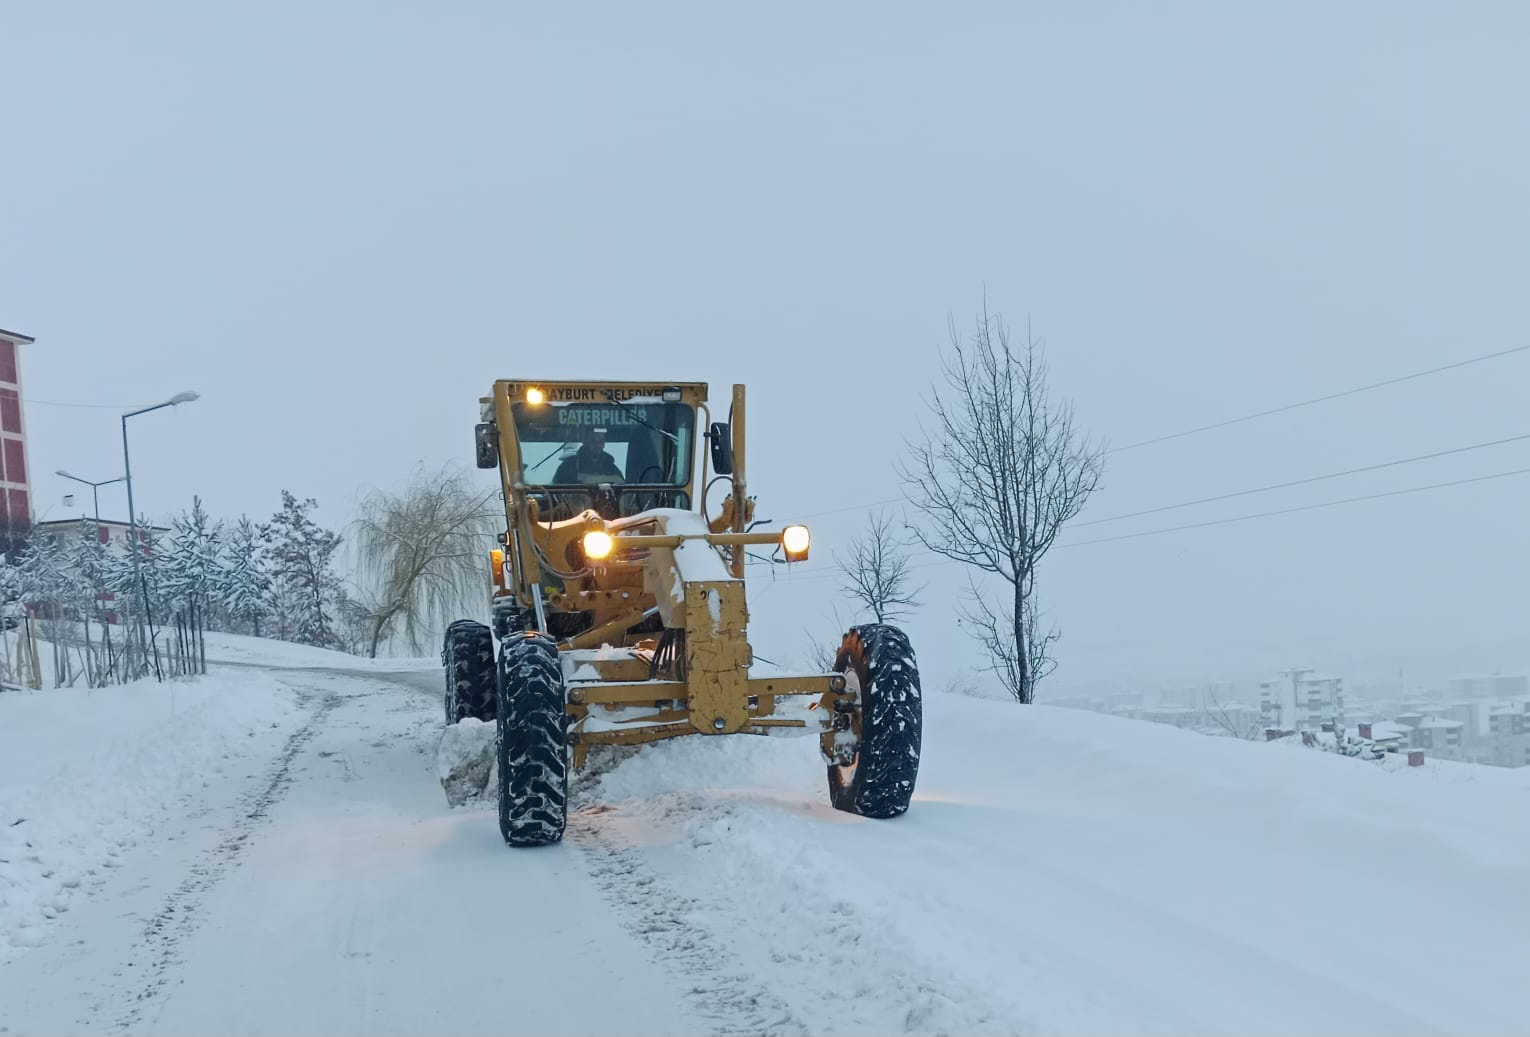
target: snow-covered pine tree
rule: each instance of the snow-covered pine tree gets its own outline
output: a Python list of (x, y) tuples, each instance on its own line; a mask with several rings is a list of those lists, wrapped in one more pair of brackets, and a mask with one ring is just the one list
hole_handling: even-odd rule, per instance
[[(106, 587), (115, 597), (123, 624), (128, 649), (125, 653), (125, 673), (128, 679), (144, 676), (158, 663), (156, 650), (150, 647), (151, 638), (155, 638), (166, 611), (166, 604), (160, 589), (159, 561), (161, 556), (160, 539), (157, 532), (141, 515), (137, 521), (137, 542), (126, 546), (122, 551), (108, 551), (106, 565)], [(135, 577), (134, 558), (135, 548), (142, 568), (142, 589)], [(143, 613), (146, 596), (150, 614)]]
[(262, 541), (261, 527), (245, 516), (240, 516), (224, 541), (215, 593), (221, 610), (227, 617), (233, 631), (262, 637), (261, 624), (274, 610), (272, 576), (267, 566)]
[(20, 555), (9, 551), (0, 563), (0, 618), (0, 660), (0, 680), (17, 685), (32, 686), (31, 673), (25, 638), (25, 609), (21, 599)]
[(71, 616), (78, 610), (84, 596), (79, 574), (74, 565), (70, 548), (59, 538), (49, 535), (35, 535), (30, 540), (20, 568), (20, 588), (23, 601), (32, 615), (47, 625), (46, 637), (51, 643), (55, 687), (71, 686), (78, 675), (68, 654), (73, 639), (67, 629)]
[[(101, 541), (99, 528), (93, 519), (84, 516), (80, 521), (79, 534), (68, 543), (69, 558), (76, 576), (81, 597), (78, 610), (83, 629), (87, 664), (87, 677), (92, 686), (103, 687), (109, 682), (114, 645), (110, 641), (101, 600), (107, 569), (107, 550)], [(96, 628), (100, 628), (101, 638), (98, 642)]]
[(333, 556), (340, 543), (339, 535), (318, 526), (309, 516), (318, 503), (312, 497), (300, 502), (287, 490), (282, 490), (283, 507), (263, 529), (282, 605), (292, 607), (290, 640), (328, 648), (336, 644), (331, 609), (339, 582), (331, 567)]
[(161, 561), (162, 590), (172, 615), (165, 618), (174, 623), (176, 648), (181, 672), (205, 673), (205, 644), (202, 637), (207, 606), (217, 579), (219, 547), (222, 535), (222, 524), (211, 521), (199, 497), (194, 497), (192, 509), (175, 516), (167, 549)]

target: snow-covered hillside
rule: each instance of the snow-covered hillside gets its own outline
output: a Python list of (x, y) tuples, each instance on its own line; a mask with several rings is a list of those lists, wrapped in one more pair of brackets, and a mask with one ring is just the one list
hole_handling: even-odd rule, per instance
[(880, 823), (830, 810), (811, 741), (689, 738), (648, 748), (580, 776), (566, 843), (537, 851), (504, 848), (490, 807), (448, 808), (435, 774), (441, 679), (430, 661), (377, 664), (230, 638), (212, 675), (200, 682), (0, 695), (0, 1032), (874, 1033), (1183, 1032), (1465, 1033), (1530, 1031), (1530, 772), (1443, 765), (1397, 769), (1300, 749), (1211, 738), (1078, 711), (930, 695), (919, 794), (908, 816)]

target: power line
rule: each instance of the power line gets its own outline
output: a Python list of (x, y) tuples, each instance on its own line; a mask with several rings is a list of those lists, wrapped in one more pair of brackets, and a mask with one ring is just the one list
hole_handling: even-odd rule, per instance
[(1115, 536), (1058, 544), (1057, 548), (1077, 547), (1233, 523), (1267, 517), (1284, 515), (1359, 502), (1392, 497), (1505, 478), (1518, 475), (1530, 474), (1530, 468), (1522, 468), (1493, 474), (1324, 502), (1159, 529), (1142, 531)]
[(1396, 377), (1362, 386), (1277, 407), (1178, 432), (1108, 449), (1106, 453), (1117, 453), (1192, 435), (1296, 409), (1353, 395), (1501, 357), (1530, 350), (1530, 345), (1524, 345), (1455, 362), (1445, 365)]
[[(1099, 538), (1056, 544), (1056, 549), (1079, 547), (1134, 539), (1322, 509), (1360, 502), (1389, 498), (1530, 474), (1530, 468), (1521, 468), (1497, 473), (1340, 499), (1213, 520)], [(839, 573), (826, 566), (801, 574), (791, 574), (789, 569), (786, 578), (788, 582), (820, 580), (840, 577)], [(910, 572), (941, 566), (965, 564), (949, 558), (939, 558), (908, 566)]]
[(42, 400), (28, 397), (21, 401), (29, 405), (40, 405), (75, 408), (121, 410), (129, 410), (134, 405), (97, 404)]
[(796, 519), (805, 519), (845, 513), (855, 511), (863, 511), (870, 508), (905, 502), (904, 498), (897, 497), (855, 505), (848, 506), (795, 516)]
[(1280, 483), (1132, 512), (1072, 524), (1075, 528), (1117, 521), (1265, 492), (1308, 484), (1443, 457), (1530, 439), (1529, 433), (1492, 441), (1466, 446)]
[[(1514, 354), (1530, 351), (1530, 344), (1474, 357), (1349, 389), (1268, 409), (1154, 438), (1107, 449), (1104, 453), (1111, 454), (1139, 448), (1278, 414), (1323, 402), (1334, 400)], [(851, 505), (800, 515), (804, 519), (840, 514), (905, 502), (902, 496), (855, 505)], [(1099, 522), (1112, 520), (1093, 520)]]

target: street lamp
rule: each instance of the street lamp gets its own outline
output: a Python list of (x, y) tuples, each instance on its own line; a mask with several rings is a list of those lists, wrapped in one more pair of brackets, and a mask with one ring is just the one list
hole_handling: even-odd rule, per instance
[[(61, 469), (56, 471), (57, 476), (92, 486), (95, 521), (96, 548), (101, 545), (101, 523), (99, 507), (98, 487), (124, 481), (126, 476), (98, 482), (84, 479)], [(103, 634), (108, 659), (112, 659), (112, 652), (110, 628), (102, 615)], [(101, 591), (98, 587), (93, 590), (96, 610), (100, 612), (101, 600)], [(87, 629), (91, 618), (86, 617)]]
[(93, 490), (93, 497), (95, 517), (98, 539), (101, 525), (99, 509), (98, 488), (103, 485), (108, 485), (126, 480), (126, 476), (98, 482), (87, 480), (63, 470), (57, 470), (56, 474), (62, 477), (91, 486)]
[[(133, 502), (127, 428), (127, 419), (148, 412), (197, 400), (200, 394), (189, 391), (178, 393), (167, 401), (127, 413), (122, 416), (122, 428), (124, 452), (124, 465), (130, 524), (130, 546), (134, 563), (134, 578), (139, 587), (141, 604), (145, 618), (152, 627), (152, 616), (150, 612), (147, 592), (142, 573), (140, 551), (136, 533), (136, 513)], [(162, 681), (158, 668), (156, 655), (156, 677)], [(140, 641), (141, 649), (147, 654), (147, 646)]]

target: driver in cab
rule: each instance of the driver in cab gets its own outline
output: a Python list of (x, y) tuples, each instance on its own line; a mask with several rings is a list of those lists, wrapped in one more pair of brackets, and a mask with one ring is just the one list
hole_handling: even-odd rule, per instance
[(605, 450), (606, 428), (591, 427), (585, 433), (583, 443), (577, 452), (569, 456), (560, 464), (554, 477), (554, 483), (559, 485), (578, 484), (596, 484), (623, 481), (623, 473), (610, 453)]

